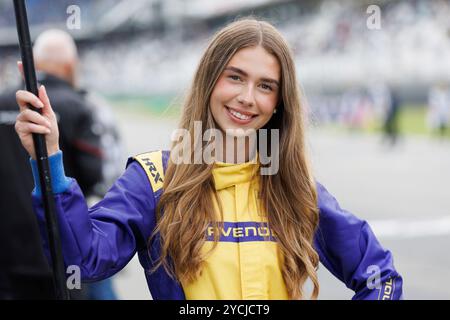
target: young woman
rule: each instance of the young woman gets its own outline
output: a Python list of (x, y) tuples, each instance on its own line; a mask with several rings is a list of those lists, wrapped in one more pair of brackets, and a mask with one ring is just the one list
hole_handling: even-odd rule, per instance
[[(31, 136), (33, 132), (46, 135), (55, 199), (59, 218), (65, 264), (80, 266), (84, 281), (105, 279), (121, 270), (138, 251), (153, 299), (305, 299), (304, 284), (309, 278), (314, 286), (310, 298), (317, 298), (319, 291), (317, 272), (319, 261), (348, 287), (355, 291), (354, 299), (400, 299), (402, 295), (402, 278), (395, 270), (391, 253), (382, 248), (367, 223), (342, 209), (324, 187), (314, 179), (306, 155), (304, 137), (304, 117), (292, 54), (280, 33), (269, 23), (252, 19), (244, 19), (227, 25), (215, 35), (202, 57), (184, 105), (180, 128), (190, 137), (182, 143), (188, 152), (188, 159), (193, 160), (198, 149), (216, 146), (213, 161), (176, 161), (180, 143), (174, 143), (171, 151), (150, 152), (129, 159), (125, 173), (116, 181), (103, 200), (89, 209), (75, 180), (64, 175), (62, 155), (58, 145), (58, 126), (44, 87), (39, 89), (39, 98), (25, 91), (17, 91), (17, 99), (21, 112), (17, 119), (16, 128), (23, 145), (34, 160), (35, 155)], [(266, 139), (259, 135), (257, 142), (246, 139), (243, 150), (237, 143), (240, 131), (251, 130), (259, 132), (276, 130), (277, 134)], [(261, 161), (267, 148), (263, 141), (272, 146), (269, 153), (278, 156), (272, 173), (260, 174), (269, 165)], [(42, 227), (44, 219), (39, 183), (35, 183), (33, 203)], [(211, 140), (203, 138), (214, 128), (224, 135)], [(42, 109), (42, 115), (27, 109), (27, 103)], [(39, 181), (35, 161), (31, 160), (35, 181)], [(195, 132), (200, 125), (202, 130), (200, 136)], [(244, 161), (236, 161), (240, 154)], [(44, 247), (47, 240), (43, 231)]]

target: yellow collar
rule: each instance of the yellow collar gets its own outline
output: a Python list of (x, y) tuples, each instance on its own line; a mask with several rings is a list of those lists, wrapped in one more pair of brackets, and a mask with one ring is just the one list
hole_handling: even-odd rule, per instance
[(256, 161), (254, 160), (247, 162), (238, 164), (219, 162), (221, 161), (216, 161), (213, 168), (212, 172), (214, 180), (215, 188), (217, 190), (224, 189), (231, 186), (251, 181), (254, 177), (258, 175), (259, 164), (258, 157), (256, 157)]

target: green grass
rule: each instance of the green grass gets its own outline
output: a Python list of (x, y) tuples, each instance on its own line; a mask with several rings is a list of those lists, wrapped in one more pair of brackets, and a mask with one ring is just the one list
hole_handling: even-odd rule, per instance
[(400, 132), (408, 133), (413, 134), (417, 134), (426, 135), (430, 133), (430, 129), (427, 127), (426, 122), (427, 112), (426, 107), (406, 107), (402, 109), (399, 115), (399, 126)]
[(180, 114), (180, 104), (176, 96), (172, 95), (146, 96), (113, 95), (105, 97), (111, 103), (114, 108), (119, 108), (123, 110), (129, 110), (133, 112), (142, 113), (155, 116), (162, 116), (170, 118), (178, 118)]
[[(415, 135), (433, 137), (439, 137), (438, 133), (431, 130), (427, 125), (426, 119), (427, 115), (427, 107), (422, 105), (419, 106), (415, 105), (405, 105), (400, 108), (398, 119), (398, 127), (400, 135)], [(367, 123), (366, 127), (359, 129), (350, 129), (342, 125), (327, 125), (326, 128), (335, 131), (343, 132), (350, 130), (356, 131), (367, 134), (382, 133), (383, 131), (383, 121), (379, 119), (373, 119)], [(446, 133), (445, 138), (450, 139), (450, 128)]]

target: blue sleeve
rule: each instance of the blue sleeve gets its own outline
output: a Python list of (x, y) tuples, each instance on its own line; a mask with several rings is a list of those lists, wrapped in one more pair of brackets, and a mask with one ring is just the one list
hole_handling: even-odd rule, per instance
[[(63, 164), (63, 155), (61, 150), (56, 153), (48, 158), (50, 172), (52, 185), (52, 190), (54, 194), (63, 192), (69, 188), (70, 183), (70, 179), (66, 177)], [(30, 158), (30, 162), (34, 181), (35, 185), (33, 192), (37, 197), (41, 197), (41, 188), (37, 161)]]
[(382, 247), (367, 222), (342, 209), (336, 200), (321, 184), (317, 183), (318, 199), (320, 213), (318, 229), (316, 233), (314, 243), (322, 264), (334, 275), (339, 279), (344, 282), (346, 286), (355, 292), (353, 300), (393, 300), (402, 299), (402, 278), (395, 269), (391, 252)]
[[(54, 195), (62, 245), (63, 254), (65, 265), (76, 265), (80, 267), (82, 279), (86, 281), (97, 281), (111, 276), (122, 269), (131, 259), (138, 250), (145, 249), (148, 238), (155, 226), (155, 202), (151, 186), (144, 171), (138, 163), (134, 161), (129, 163), (126, 171), (114, 184), (102, 200), (88, 210), (85, 199), (76, 181), (70, 178), (65, 190), (61, 190)], [(39, 194), (33, 191), (33, 205), (38, 218), (46, 254), (49, 260), (47, 238), (43, 205)], [(61, 181), (65, 179), (55, 177), (55, 181)], [(54, 165), (62, 166), (62, 162)], [(50, 172), (54, 172), (53, 167)]]

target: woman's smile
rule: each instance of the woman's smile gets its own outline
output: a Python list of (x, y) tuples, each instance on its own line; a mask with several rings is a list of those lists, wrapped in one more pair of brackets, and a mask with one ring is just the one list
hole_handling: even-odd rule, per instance
[(238, 109), (227, 107), (229, 106), (225, 105), (225, 109), (230, 119), (235, 122), (235, 123), (244, 125), (250, 123), (257, 115), (247, 112)]

